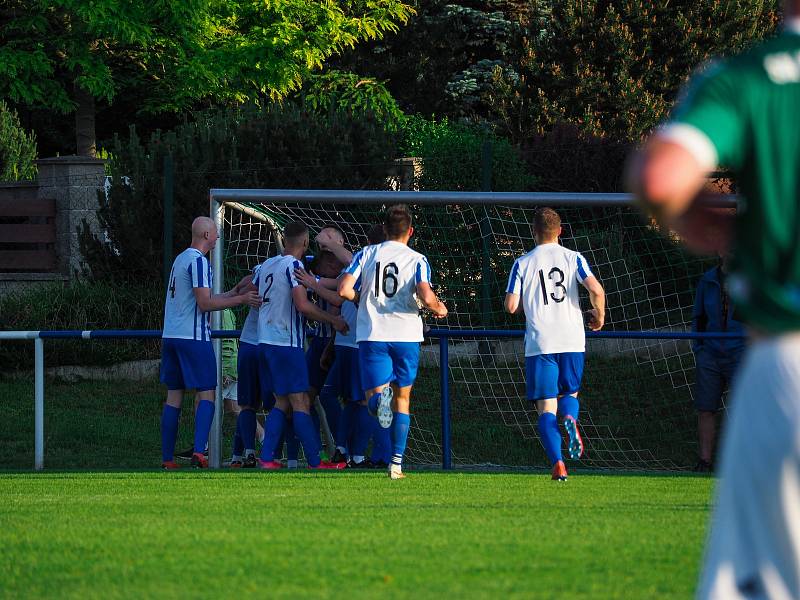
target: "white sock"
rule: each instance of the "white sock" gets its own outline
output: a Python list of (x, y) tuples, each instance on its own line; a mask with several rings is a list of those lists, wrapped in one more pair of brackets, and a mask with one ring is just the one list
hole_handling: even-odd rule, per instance
[(254, 449), (245, 449), (244, 454), (245, 457), (247, 457), (251, 455), (255, 455), (255, 453)]
[(294, 460), (287, 460), (287, 468), (294, 469), (298, 468), (298, 462), (295, 458)]
[(265, 433), (263, 430), (257, 433), (258, 442), (263, 444)]
[(242, 456), (234, 454), (231, 458), (231, 462), (239, 462), (242, 460)]
[(366, 458), (362, 455), (354, 455), (352, 458), (353, 462), (357, 464), (358, 464), (362, 463), (365, 459)]
[(336, 446), (336, 449), (343, 455), (347, 455), (347, 449), (341, 446)]

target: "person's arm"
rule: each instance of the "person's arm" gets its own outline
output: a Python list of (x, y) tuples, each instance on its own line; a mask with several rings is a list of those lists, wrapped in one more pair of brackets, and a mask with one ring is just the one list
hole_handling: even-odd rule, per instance
[(349, 265), (353, 259), (353, 255), (350, 251), (331, 236), (322, 231), (315, 238), (321, 250), (326, 250), (332, 252), (337, 259), (344, 264)]
[(510, 272), (504, 302), (504, 310), (511, 315), (523, 312), (523, 307), (520, 301), (520, 294), (522, 287), (522, 276), (519, 269), (519, 262), (516, 260)]
[(338, 282), (337, 291), (338, 295), (345, 300), (356, 302), (357, 298), (356, 284), (360, 276), (364, 261), (363, 254), (363, 249), (354, 255), (352, 261), (340, 277)]
[(257, 308), (261, 305), (261, 299), (257, 291), (250, 291), (237, 295), (231, 295), (232, 290), (228, 292), (220, 294), (212, 295), (210, 288), (203, 288), (195, 287), (193, 290), (198, 307), (203, 313), (220, 310), (246, 304), (252, 307)]
[(307, 293), (305, 289), (302, 285), (297, 285), (292, 290), (292, 298), (296, 309), (303, 314), (306, 318), (327, 323), (331, 325), (335, 330), (344, 333), (348, 332), (349, 328), (345, 320), (340, 316), (333, 315), (321, 309), (308, 299)]
[(424, 307), (431, 311), (434, 317), (438, 319), (444, 318), (448, 315), (448, 310), (444, 303), (438, 298), (431, 288), (430, 283), (424, 281), (416, 284), (416, 289), (417, 295)]
[(603, 287), (594, 275), (590, 275), (583, 279), (582, 284), (589, 292), (590, 302), (593, 308), (590, 310), (591, 318), (588, 324), (589, 328), (593, 331), (598, 331), (603, 327), (605, 318), (605, 293)]
[[(330, 304), (334, 306), (339, 307), (343, 304), (344, 300), (337, 292), (322, 284), (320, 280), (303, 269), (295, 269), (294, 274), (295, 278), (306, 288), (313, 291), (321, 298), (325, 300)], [(335, 284), (337, 280), (333, 280)]]

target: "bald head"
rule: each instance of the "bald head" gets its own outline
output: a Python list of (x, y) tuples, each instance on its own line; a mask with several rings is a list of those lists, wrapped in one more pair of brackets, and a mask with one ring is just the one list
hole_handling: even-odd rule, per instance
[(201, 216), (194, 219), (192, 223), (192, 241), (191, 246), (205, 253), (211, 250), (214, 246), (218, 238), (218, 233), (216, 224), (212, 219), (206, 216)]

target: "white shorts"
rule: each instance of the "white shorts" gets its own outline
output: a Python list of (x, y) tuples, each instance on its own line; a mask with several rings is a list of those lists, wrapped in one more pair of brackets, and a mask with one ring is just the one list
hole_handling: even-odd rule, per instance
[(800, 598), (800, 333), (754, 342), (747, 352), (739, 376), (734, 381), (729, 419), (722, 448), (720, 478), (717, 488), (717, 499), (698, 596), (702, 599)]
[(232, 381), (232, 382), (224, 386), (222, 393), (223, 400), (230, 400), (234, 402), (238, 402), (238, 386), (236, 381)]

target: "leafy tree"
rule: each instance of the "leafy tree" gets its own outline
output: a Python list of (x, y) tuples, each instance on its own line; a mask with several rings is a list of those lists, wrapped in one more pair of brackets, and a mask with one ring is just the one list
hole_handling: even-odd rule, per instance
[(248, 104), (238, 108), (220, 108), (199, 112), (172, 131), (152, 134), (148, 140), (141, 140), (133, 127), (127, 139), (116, 138), (109, 146), (112, 183), (109, 200), (97, 213), (104, 234), (99, 237), (85, 226), (81, 233), (81, 249), (92, 275), (99, 279), (143, 281), (162, 271), (162, 228), (153, 224), (163, 223), (163, 165), (165, 155), (172, 155), (174, 167), (174, 255), (185, 247), (192, 219), (198, 215), (208, 213), (208, 189), (218, 187), (356, 189), (386, 189), (387, 173), (398, 155), (394, 133), (388, 130), (384, 121), (367, 112), (358, 113), (333, 107), (322, 111), (312, 111), (306, 104), (288, 100), (260, 105)]
[(184, 0), (180, 2), (139, 3), (126, 0), (6, 0), (0, 13), (0, 96), (19, 104), (75, 114), (78, 154), (94, 154), (95, 136), (94, 131), (95, 101), (110, 103), (131, 89), (142, 95), (140, 112), (151, 113), (182, 110), (195, 106), (198, 101), (242, 102), (257, 97), (279, 98), (301, 87), (302, 81), (334, 55), (358, 43), (394, 31), (411, 15), (411, 8), (398, 0), (348, 0), (337, 2), (308, 2), (304, 0)]
[(21, 126), (16, 112), (9, 109), (5, 102), (0, 101), (0, 181), (12, 181), (34, 179), (36, 172), (36, 168), (34, 162), (37, 156), (36, 139), (34, 134), (26, 132)]

